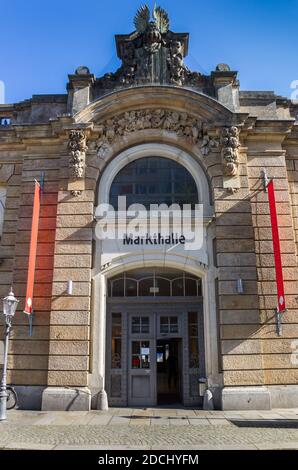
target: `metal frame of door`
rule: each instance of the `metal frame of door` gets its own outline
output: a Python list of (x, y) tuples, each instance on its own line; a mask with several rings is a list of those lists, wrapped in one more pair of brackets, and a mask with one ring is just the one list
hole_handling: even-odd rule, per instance
[[(106, 387), (110, 406), (156, 406), (157, 402), (156, 346), (157, 339), (181, 338), (182, 348), (182, 376), (180, 377), (182, 386), (182, 397), (183, 405), (189, 406), (194, 405), (200, 406), (203, 398), (198, 395), (191, 396), (191, 380), (197, 381), (197, 390), (199, 390), (199, 376), (205, 374), (204, 322), (203, 317), (203, 301), (202, 297), (189, 299), (183, 298), (146, 298), (141, 299), (117, 298), (108, 299), (107, 306), (107, 330), (106, 377)], [(188, 312), (198, 312), (200, 369), (190, 369), (188, 353), (189, 349), (188, 336)], [(111, 319), (112, 313), (121, 313), (122, 340), (121, 357), (121, 369), (111, 369)], [(132, 341), (150, 341), (150, 369), (132, 369)], [(162, 334), (159, 329), (160, 316), (178, 316), (179, 327), (177, 333)], [(150, 392), (149, 396), (132, 397), (134, 377), (143, 377), (149, 377), (149, 386)], [(148, 334), (131, 332), (131, 320), (133, 316), (149, 316), (150, 329)], [(111, 385), (113, 379), (116, 383), (120, 382), (120, 390), (115, 394)]]

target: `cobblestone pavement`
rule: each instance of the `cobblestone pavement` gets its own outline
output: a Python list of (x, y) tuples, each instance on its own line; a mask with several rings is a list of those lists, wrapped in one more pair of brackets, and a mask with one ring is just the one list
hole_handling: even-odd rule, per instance
[(0, 423), (0, 448), (5, 449), (298, 449), (298, 409), (289, 410), (225, 412), (221, 411), (206, 411), (190, 409), (155, 408), (143, 409), (114, 408), (106, 412), (97, 411), (83, 412), (46, 412), (13, 410), (8, 412), (8, 420)]

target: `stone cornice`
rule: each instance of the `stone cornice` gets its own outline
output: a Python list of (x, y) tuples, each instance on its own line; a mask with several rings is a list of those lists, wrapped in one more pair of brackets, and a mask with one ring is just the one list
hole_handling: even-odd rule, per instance
[(97, 122), (111, 117), (122, 112), (147, 108), (166, 108), (173, 111), (184, 112), (186, 111), (199, 119), (212, 123), (216, 126), (231, 125), (236, 125), (243, 126), (249, 115), (246, 113), (234, 113), (215, 99), (189, 88), (181, 88), (173, 86), (163, 85), (156, 86), (148, 85), (146, 86), (135, 86), (131, 88), (115, 91), (95, 101), (74, 116), (74, 120), (78, 123)]
[(294, 124), (295, 120), (272, 120), (256, 119), (254, 126), (250, 129), (248, 131), (246, 136), (247, 140), (254, 141), (258, 140), (259, 141), (266, 139), (270, 136), (273, 141), (277, 142), (281, 142), (290, 134)]
[(291, 132), (286, 136), (286, 140), (285, 140), (287, 144), (292, 145), (298, 145), (298, 124), (296, 121), (295, 123), (291, 129)]

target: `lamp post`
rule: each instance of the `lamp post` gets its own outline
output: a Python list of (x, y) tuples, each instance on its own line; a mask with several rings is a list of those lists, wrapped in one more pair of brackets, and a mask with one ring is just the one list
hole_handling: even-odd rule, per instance
[(3, 299), (3, 312), (5, 320), (5, 333), (4, 356), (3, 373), (1, 382), (0, 391), (0, 421), (5, 420), (6, 418), (7, 391), (6, 388), (7, 363), (8, 357), (8, 347), (10, 331), (11, 327), (12, 319), (15, 314), (18, 302), (19, 302), (15, 297), (11, 287), (9, 295)]

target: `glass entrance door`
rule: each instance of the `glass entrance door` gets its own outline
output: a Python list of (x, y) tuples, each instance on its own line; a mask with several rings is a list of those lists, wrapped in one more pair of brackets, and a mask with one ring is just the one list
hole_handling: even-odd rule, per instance
[(156, 371), (156, 363), (155, 359), (156, 355), (155, 339), (155, 327), (154, 316), (147, 313), (133, 313), (129, 315), (129, 339), (128, 372), (128, 402), (129, 406), (154, 406), (156, 403), (156, 383), (155, 379)]
[(205, 376), (204, 324), (202, 303), (193, 304), (180, 302), (169, 304), (154, 301), (136, 303), (130, 302), (125, 305), (116, 303), (110, 307), (107, 317), (106, 387), (110, 406), (155, 406), (159, 404), (181, 403), (187, 406), (200, 406), (202, 402), (199, 386), (199, 379)]

